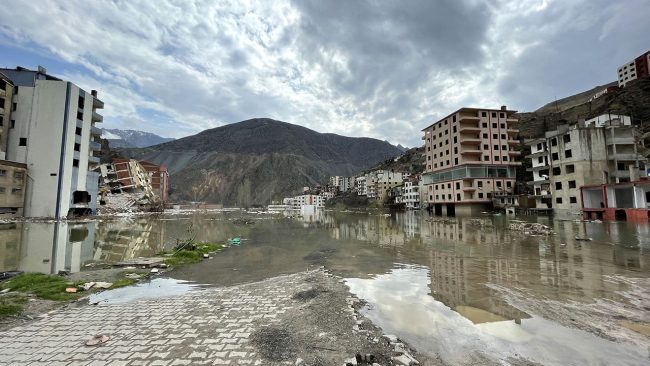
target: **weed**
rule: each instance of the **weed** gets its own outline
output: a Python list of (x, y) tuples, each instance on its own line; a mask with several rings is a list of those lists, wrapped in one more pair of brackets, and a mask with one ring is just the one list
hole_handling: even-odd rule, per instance
[(9, 294), (0, 297), (0, 319), (7, 316), (16, 314), (22, 311), (22, 305), (28, 302), (27, 298), (23, 296), (15, 294)]
[(195, 246), (198, 251), (204, 254), (207, 254), (213, 252), (219, 252), (223, 249), (223, 245), (222, 244), (202, 243), (197, 243)]
[(1, 289), (10, 289), (13, 291), (26, 292), (30, 292), (39, 297), (45, 299), (61, 301), (79, 298), (79, 294), (65, 292), (66, 288), (72, 287), (76, 288), (81, 286), (84, 282), (82, 281), (70, 283), (64, 278), (57, 276), (51, 276), (40, 273), (25, 273), (10, 279), (0, 285)]
[(132, 285), (136, 282), (136, 279), (130, 278), (123, 278), (114, 282), (112, 286), (108, 289), (111, 290)]
[(199, 252), (186, 250), (181, 250), (183, 251), (178, 252), (175, 256), (167, 258), (164, 263), (170, 266), (176, 265), (193, 263), (197, 263), (201, 261), (201, 255)]
[(0, 319), (5, 316), (11, 315), (19, 313), (22, 309), (22, 307), (18, 305), (6, 305), (0, 304)]

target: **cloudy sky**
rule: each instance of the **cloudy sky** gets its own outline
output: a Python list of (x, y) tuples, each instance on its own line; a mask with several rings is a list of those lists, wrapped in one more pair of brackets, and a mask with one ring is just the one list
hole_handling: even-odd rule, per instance
[(502, 105), (522, 111), (534, 110), (553, 100), (616, 80), (616, 68), (650, 49), (650, 0), (425, 0), (421, 1), (345, 0), (273, 0), (232, 2), (215, 0), (46, 0), (0, 1), (0, 67), (46, 67), (49, 73), (68, 79), (85, 89), (97, 89), (106, 105), (104, 127), (145, 130), (167, 137), (182, 137), (206, 129), (257, 117), (268, 117), (327, 132), (351, 136), (369, 136), (409, 146), (420, 145), (420, 129), (462, 106), (498, 108)]

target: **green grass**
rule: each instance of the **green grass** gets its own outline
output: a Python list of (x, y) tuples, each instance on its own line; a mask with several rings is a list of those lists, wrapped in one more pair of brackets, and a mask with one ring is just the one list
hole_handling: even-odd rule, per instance
[(0, 297), (0, 319), (1, 319), (7, 316), (16, 314), (22, 311), (22, 305), (26, 304), (29, 300), (25, 297), (17, 294), (8, 294)]
[(116, 281), (113, 284), (109, 289), (110, 290), (111, 290), (132, 285), (137, 282), (137, 280), (132, 278), (124, 278)]
[(83, 285), (83, 281), (72, 283), (68, 282), (65, 278), (57, 276), (51, 276), (40, 273), (24, 273), (0, 284), (0, 288), (5, 289), (11, 289), (11, 291), (26, 292), (32, 293), (40, 298), (59, 301), (70, 300), (78, 298), (80, 294), (74, 293), (69, 293), (65, 292), (66, 288), (72, 287), (77, 288)]
[(197, 263), (201, 261), (202, 254), (196, 251), (183, 250), (179, 252), (175, 256), (167, 258), (164, 263), (170, 266), (184, 264)]
[(222, 244), (202, 243), (197, 243), (195, 246), (200, 253), (207, 254), (213, 252), (219, 252), (223, 249), (223, 245)]

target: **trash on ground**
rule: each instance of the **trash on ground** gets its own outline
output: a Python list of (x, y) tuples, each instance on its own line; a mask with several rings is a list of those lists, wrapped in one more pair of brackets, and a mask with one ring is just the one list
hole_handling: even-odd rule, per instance
[(141, 275), (136, 273), (129, 273), (125, 275), (126, 278), (135, 279), (140, 279), (141, 277)]
[(155, 274), (158, 273), (159, 273), (159, 269), (157, 268), (153, 268), (152, 270), (151, 268), (151, 273)]
[(583, 238), (575, 237), (574, 239), (577, 241), (593, 241), (593, 239), (591, 238)]
[(546, 236), (555, 234), (553, 230), (549, 227), (545, 225), (538, 223), (529, 223), (521, 221), (514, 221), (514, 220), (510, 222), (509, 229), (511, 230), (524, 232), (528, 235), (546, 235)]
[(113, 284), (114, 283), (104, 282), (96, 282), (95, 285), (96, 288), (101, 288), (106, 289), (110, 288)]
[(66, 292), (71, 293), (75, 293), (77, 292), (77, 288), (66, 288)]
[(240, 245), (241, 243), (241, 239), (239, 238), (235, 238), (233, 239), (229, 239), (229, 243), (233, 245)]
[(86, 291), (87, 291), (91, 289), (96, 283), (94, 282), (89, 282), (87, 283), (86, 283), (82, 286), (85, 292)]
[(10, 278), (24, 273), (23, 271), (2, 271), (4, 272), (0, 272), (0, 281), (5, 280)]
[(135, 258), (131, 259), (121, 262), (116, 263), (115, 265), (118, 266), (147, 266), (149, 267), (158, 265), (162, 263), (165, 259), (166, 258), (156, 257), (153, 257), (149, 258)]
[(96, 346), (100, 344), (104, 343), (110, 339), (110, 337), (101, 334), (97, 334), (99, 335), (96, 335), (90, 340), (86, 342), (86, 345), (89, 346)]

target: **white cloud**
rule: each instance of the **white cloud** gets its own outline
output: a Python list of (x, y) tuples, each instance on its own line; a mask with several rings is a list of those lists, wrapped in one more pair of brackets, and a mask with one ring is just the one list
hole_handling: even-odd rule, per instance
[[(637, 20), (633, 7), (649, 9), (639, 0), (611, 5), (607, 2), (579, 0), (569, 2), (549, 0), (431, 1), (403, 3), (354, 1), (303, 2), (299, 0), (251, 1), (234, 3), (212, 0), (185, 1), (179, 0), (134, 1), (32, 0), (30, 2), (0, 2), (0, 44), (61, 60), (70, 66), (54, 72), (87, 89), (97, 89), (105, 103), (106, 127), (138, 126), (147, 131), (178, 137), (249, 118), (268, 117), (294, 123), (323, 132), (375, 137), (410, 146), (420, 144), (419, 131), (426, 125), (462, 106), (508, 107), (531, 110), (547, 102), (552, 94), (563, 96), (615, 79), (611, 69), (643, 52), (642, 41), (624, 38), (621, 34), (630, 31), (642, 34), (650, 29), (646, 22), (625, 23), (625, 13)], [(557, 75), (539, 75), (540, 71)]]

